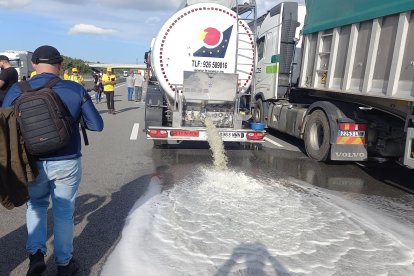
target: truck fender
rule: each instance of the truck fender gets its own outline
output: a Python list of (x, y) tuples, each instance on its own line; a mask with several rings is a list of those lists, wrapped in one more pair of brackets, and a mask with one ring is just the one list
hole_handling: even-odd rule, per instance
[(303, 138), (305, 127), (305, 126), (309, 117), (308, 115), (312, 113), (314, 110), (319, 109), (323, 111), (326, 115), (328, 119), (330, 128), (330, 143), (333, 144), (335, 143), (337, 134), (337, 128), (338, 124), (337, 123), (338, 119), (345, 118), (347, 118), (345, 114), (334, 104), (330, 102), (326, 101), (319, 101), (310, 105), (310, 106), (306, 112), (305, 117), (304, 124), (303, 122), (301, 133), (302, 131), (302, 136)]

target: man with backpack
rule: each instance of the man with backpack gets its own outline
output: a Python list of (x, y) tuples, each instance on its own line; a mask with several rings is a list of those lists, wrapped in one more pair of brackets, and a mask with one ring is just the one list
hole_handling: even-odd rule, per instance
[[(29, 254), (30, 263), (27, 275), (40, 275), (47, 268), (43, 257), (46, 253), (47, 221), (47, 212), (50, 197), (52, 201), (54, 228), (54, 253), (57, 266), (57, 275), (74, 275), (79, 269), (79, 265), (73, 257), (74, 217), (74, 210), (76, 194), (81, 180), (81, 141), (78, 124), (82, 118), (86, 128), (93, 131), (101, 131), (103, 127), (103, 121), (86, 90), (76, 82), (58, 79), (63, 59), (58, 50), (51, 46), (45, 45), (36, 49), (33, 54), (32, 62), (37, 74), (24, 85), (13, 85), (5, 97), (2, 108), (15, 105), (15, 110), (19, 108), (26, 111), (23, 99), (33, 93), (39, 93), (39, 106), (43, 105), (45, 113), (48, 108), (47, 96), (40, 96), (50, 91), (56, 94), (67, 109), (67, 116), (71, 126), (67, 133), (69, 133), (69, 142), (60, 148), (45, 154), (37, 153), (37, 166), (39, 170), (39, 175), (34, 181), (27, 184), (30, 198), (27, 204), (27, 221), (28, 237), (26, 248)], [(20, 123), (24, 125), (28, 123), (30, 116), (15, 114), (22, 117)], [(46, 143), (52, 139), (46, 135), (38, 141)], [(40, 120), (32, 120), (32, 127), (38, 123), (40, 129)], [(32, 109), (33, 116), (39, 116), (37, 109)], [(25, 145), (33, 142), (25, 139)], [(62, 119), (66, 115), (62, 110)], [(18, 107), (19, 101), (23, 103)], [(26, 130), (31, 132), (31, 127)], [(22, 94), (22, 88), (26, 91)], [(33, 146), (34, 150), (39, 149)], [(26, 132), (23, 127), (22, 132)], [(23, 138), (26, 136), (22, 133)]]

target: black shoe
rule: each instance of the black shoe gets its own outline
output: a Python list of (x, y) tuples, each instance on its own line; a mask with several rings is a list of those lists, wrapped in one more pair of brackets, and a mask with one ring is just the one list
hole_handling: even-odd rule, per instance
[(26, 276), (37, 276), (42, 274), (46, 269), (46, 265), (44, 259), (44, 255), (40, 249), (34, 254), (29, 255), (30, 265), (29, 263), (29, 268), (27, 272)]
[(57, 276), (67, 276), (76, 275), (79, 269), (79, 266), (77, 262), (74, 258), (72, 258), (67, 266), (58, 266), (57, 271)]

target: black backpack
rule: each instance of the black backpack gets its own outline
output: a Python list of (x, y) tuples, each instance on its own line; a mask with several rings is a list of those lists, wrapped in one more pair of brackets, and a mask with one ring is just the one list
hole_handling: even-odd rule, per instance
[(19, 128), (28, 152), (33, 155), (43, 155), (52, 153), (66, 146), (70, 142), (73, 129), (72, 124), (73, 121), (67, 108), (58, 95), (52, 88), (55, 84), (61, 80), (58, 76), (47, 82), (44, 86), (33, 90), (27, 81), (23, 81), (19, 82), (19, 86), (22, 91), (21, 96), (15, 101), (14, 108)]

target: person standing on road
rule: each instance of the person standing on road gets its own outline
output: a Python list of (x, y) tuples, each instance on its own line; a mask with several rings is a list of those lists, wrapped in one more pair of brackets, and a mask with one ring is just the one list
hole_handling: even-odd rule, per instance
[(143, 78), (141, 74), (141, 71), (138, 71), (138, 73), (135, 78), (135, 84), (134, 82), (135, 90), (135, 102), (140, 102), (142, 97), (142, 87), (144, 79)]
[(101, 102), (102, 90), (102, 81), (99, 74), (95, 74), (94, 77), (94, 85), (95, 97), (96, 103), (100, 103)]
[[(27, 204), (27, 211), (26, 215), (27, 221), (28, 239), (26, 245), (30, 262), (27, 275), (39, 275), (47, 269), (44, 259), (47, 250), (46, 246), (47, 236), (47, 222), (49, 199), (52, 198), (52, 208), (54, 228), (54, 253), (58, 276), (73, 275), (79, 270), (79, 265), (73, 256), (74, 218), (75, 199), (81, 180), (81, 137), (78, 131), (73, 131), (70, 142), (67, 146), (53, 153), (36, 157), (39, 174), (34, 181), (28, 183), (29, 200)], [(82, 117), (87, 129), (94, 131), (103, 131), (103, 121), (86, 90), (79, 84), (72, 81), (60, 80), (53, 89), (67, 107), (72, 119), (74, 130), (78, 129), (79, 123)], [(54, 78), (59, 75), (63, 59), (58, 50), (51, 46), (45, 45), (38, 48), (33, 52), (32, 61), (38, 74), (28, 81), (30, 86), (35, 89), (41, 87)], [(22, 92), (16, 83), (11, 87), (4, 100), (2, 107), (11, 107)]]
[(36, 70), (33, 70), (30, 75), (30, 79), (34, 77), (37, 73)]
[(11, 65), (8, 57), (4, 55), (0, 55), (0, 70), (1, 68), (0, 77), (0, 107), (7, 92), (12, 85), (18, 81), (18, 74), (17, 70), (13, 67)]
[(65, 80), (69, 80), (70, 78), (69, 72), (67, 69), (64, 71), (63, 78)]
[(111, 114), (115, 115), (114, 98), (114, 92), (116, 81), (116, 77), (112, 72), (112, 68), (108, 67), (106, 72), (102, 77), (102, 81), (104, 88), (104, 93), (106, 97), (107, 102), (107, 106), (109, 114)]
[(78, 73), (78, 70), (75, 66), (73, 69), (72, 67), (72, 75), (69, 76), (69, 80), (76, 82), (82, 85), (83, 87), (84, 85), (84, 81), (83, 76)]
[(135, 79), (134, 72), (135, 71), (131, 70), (129, 75), (126, 80), (127, 84), (128, 94), (128, 101), (132, 101), (133, 100), (132, 98), (134, 91), (134, 85)]

